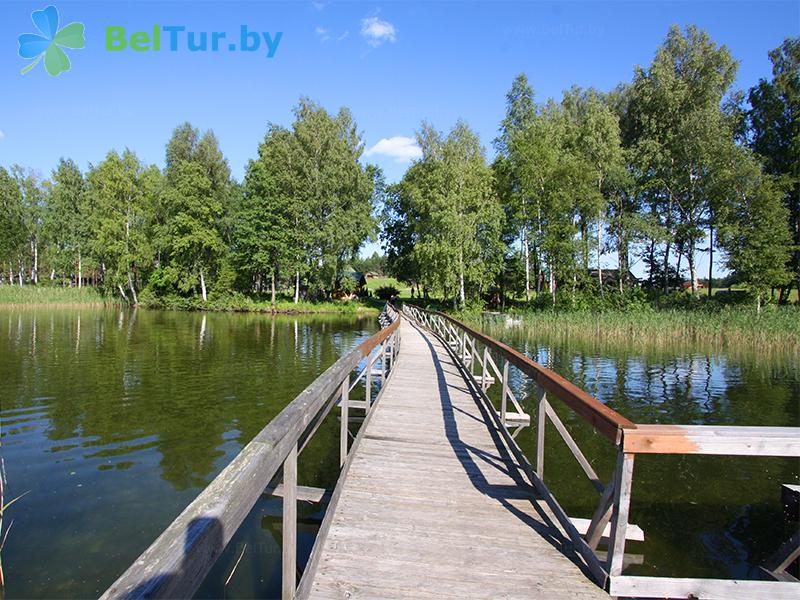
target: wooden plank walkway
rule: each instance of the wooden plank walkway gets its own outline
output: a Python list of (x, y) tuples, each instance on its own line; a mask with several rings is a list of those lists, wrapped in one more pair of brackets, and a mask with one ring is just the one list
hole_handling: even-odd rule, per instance
[(398, 362), (355, 453), (319, 557), (319, 565), (309, 593), (312, 598), (606, 598), (610, 597), (589, 579), (567, 539), (536, 501), (533, 490), (524, 480), (453, 359), (436, 336), (402, 320), (402, 346)]

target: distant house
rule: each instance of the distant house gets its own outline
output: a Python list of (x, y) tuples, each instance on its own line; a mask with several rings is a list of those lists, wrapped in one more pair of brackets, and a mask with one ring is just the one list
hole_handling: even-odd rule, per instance
[[(619, 284), (620, 273), (619, 269), (602, 269), (602, 279), (603, 285), (614, 286), (618, 286)], [(626, 276), (626, 284), (634, 286), (639, 286), (640, 282), (636, 276), (629, 270)], [(598, 269), (588, 269), (588, 275), (591, 279), (596, 280), (598, 279)]]
[(370, 271), (372, 272), (366, 272), (365, 277), (367, 280), (374, 279), (382, 277), (380, 274)]
[[(686, 290), (691, 289), (692, 285), (692, 281), (684, 281), (681, 285), (682, 290)], [(699, 281), (697, 283), (697, 289), (704, 289), (707, 287), (706, 286), (703, 282)]]
[[(342, 272), (342, 287), (352, 291), (341, 291), (334, 293), (334, 298), (341, 299), (353, 299), (360, 296), (365, 296), (367, 293), (367, 280), (364, 273), (352, 270)], [(344, 285), (346, 279), (349, 285)]]

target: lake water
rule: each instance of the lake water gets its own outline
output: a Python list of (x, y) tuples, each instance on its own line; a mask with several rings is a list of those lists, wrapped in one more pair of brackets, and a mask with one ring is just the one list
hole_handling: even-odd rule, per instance
[[(487, 319), (480, 325), (485, 333), (508, 344), (568, 379), (635, 423), (776, 426), (800, 427), (800, 370), (797, 349), (776, 353), (740, 348), (733, 354), (691, 344), (663, 345), (656, 340), (648, 346), (544, 335)], [(626, 553), (638, 555), (643, 564), (630, 566), (624, 574), (636, 575), (760, 579), (760, 566), (798, 527), (784, 522), (780, 500), (780, 484), (800, 482), (800, 463), (797, 459), (750, 457), (640, 455), (635, 461), (630, 521), (644, 529), (645, 542), (627, 542)], [(591, 518), (599, 496), (552, 425), (548, 424), (545, 447), (545, 482), (570, 515)], [(617, 456), (611, 444), (555, 398), (551, 403), (605, 483), (610, 480)], [(516, 439), (529, 458), (535, 462), (536, 406), (531, 384), (518, 376), (511, 388), (527, 400), (523, 405), (532, 418), (532, 427), (522, 430)]]
[[(275, 317), (264, 315), (182, 313), (109, 309), (0, 310), (0, 407), (2, 452), (8, 483), (6, 500), (29, 490), (5, 515), (14, 522), (3, 554), (8, 598), (95, 597), (105, 590), (264, 425), (331, 363), (378, 329), (375, 317)], [(539, 337), (486, 322), (485, 330), (559, 372), (635, 422), (800, 426), (800, 378), (796, 357), (742, 352), (734, 356), (689, 347), (644, 349)], [(632, 521), (645, 529), (646, 542), (628, 544), (627, 552), (643, 556), (643, 565), (631, 567), (626, 573), (684, 576), (755, 577), (762, 560), (792, 533), (783, 523), (779, 498), (781, 483), (798, 482), (798, 461), (791, 459), (640, 456), (634, 471)], [(259, 501), (199, 591), (199, 597), (277, 597), (280, 592), (280, 500), (265, 497)], [(597, 496), (553, 429), (548, 430), (545, 479), (572, 516), (591, 516)], [(338, 423), (329, 418), (299, 460), (299, 483), (331, 488), (338, 474)], [(609, 443), (553, 402), (604, 479), (609, 478), (615, 456)], [(320, 517), (316, 506), (299, 503), (300, 564), (310, 550)], [(534, 428), (519, 433), (520, 445), (533, 457)], [(518, 379), (513, 386), (523, 398), (532, 390)], [(223, 585), (243, 550), (242, 560), (227, 586)]]
[[(105, 590), (262, 427), (328, 366), (378, 329), (376, 317), (306, 316), (299, 317), (118, 310), (0, 310), (0, 418), (2, 422), (2, 452), (8, 483), (6, 499), (30, 491), (6, 512), (5, 525), (14, 520), (3, 554), (7, 598), (96, 597)], [(280, 596), (280, 499), (260, 500), (200, 591), (201, 596), (222, 597), (223, 584), (246, 543), (245, 555), (225, 591), (229, 597)], [(324, 425), (299, 460), (299, 483), (332, 487), (338, 474), (338, 423)], [(310, 549), (316, 527), (302, 502), (299, 535), (304, 554)]]

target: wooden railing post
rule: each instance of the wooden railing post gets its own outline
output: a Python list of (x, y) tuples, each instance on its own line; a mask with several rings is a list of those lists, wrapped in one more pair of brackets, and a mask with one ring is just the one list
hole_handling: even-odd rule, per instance
[(349, 390), (350, 376), (349, 373), (342, 383), (341, 388), (341, 400), (340, 404), (341, 408), (340, 443), (340, 466), (344, 465), (348, 451), (349, 421)]
[(540, 395), (538, 403), (537, 420), (537, 455), (536, 459), (537, 469), (537, 474), (542, 481), (544, 480), (544, 453), (545, 433), (547, 414), (547, 400), (546, 393), (543, 389), (538, 388)]
[(614, 499), (611, 526), (611, 535), (608, 548), (607, 571), (611, 577), (618, 576), (622, 574), (626, 535), (628, 525), (634, 461), (634, 454), (624, 452), (620, 449), (618, 453), (614, 484)]
[(384, 343), (381, 349), (381, 386), (383, 387), (386, 382), (387, 371), (388, 365), (388, 346), (389, 340), (387, 339)]
[(297, 538), (296, 526), (297, 518), (297, 462), (298, 448), (296, 442), (284, 462), (283, 469), (283, 535), (282, 558), (282, 600), (290, 600), (294, 597), (296, 585), (296, 560)]
[(488, 359), (488, 347), (484, 347), (482, 363), (481, 384), (482, 390), (486, 391), (487, 387), (487, 382), (486, 375)]
[(509, 385), (509, 364), (508, 360), (505, 360), (503, 368), (502, 381), (501, 404), (501, 421), (504, 427), (506, 425), (507, 400)]
[(367, 360), (366, 370), (365, 377), (365, 385), (366, 389), (365, 398), (365, 414), (369, 412), (371, 399), (371, 395), (372, 379), (371, 375), (372, 367), (373, 362), (371, 358), (371, 354), (367, 354), (366, 360)]

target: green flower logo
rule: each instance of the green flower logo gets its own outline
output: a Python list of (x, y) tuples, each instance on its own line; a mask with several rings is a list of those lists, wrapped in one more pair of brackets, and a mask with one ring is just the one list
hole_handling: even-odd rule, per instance
[(19, 36), (19, 55), (24, 59), (36, 59), (20, 71), (25, 74), (38, 64), (44, 58), (45, 69), (52, 77), (71, 69), (70, 59), (61, 48), (80, 49), (85, 48), (84, 27), (83, 23), (73, 22), (59, 30), (59, 15), (56, 7), (51, 5), (42, 10), (32, 12), (31, 17), (34, 24), (41, 34), (26, 33)]

